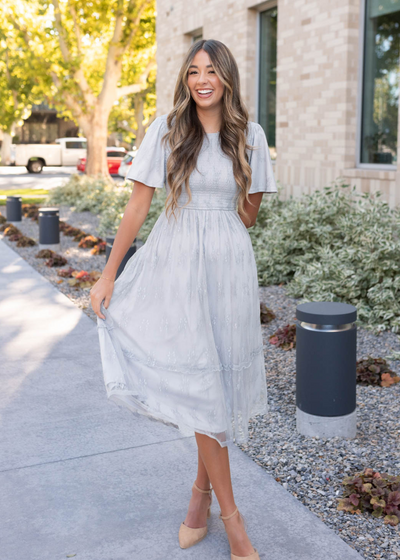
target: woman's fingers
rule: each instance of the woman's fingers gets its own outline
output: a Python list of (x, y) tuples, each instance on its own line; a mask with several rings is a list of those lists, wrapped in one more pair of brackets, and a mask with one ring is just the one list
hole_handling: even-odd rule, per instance
[[(106, 318), (101, 311), (101, 303), (104, 302), (104, 308), (107, 309), (109, 305), (112, 296), (113, 290), (111, 288), (111, 294), (109, 289), (105, 290), (103, 286), (96, 283), (94, 287), (91, 289), (90, 294), (91, 302), (93, 310), (98, 317), (102, 319), (106, 319)], [(106, 290), (109, 293), (105, 293)]]
[(95, 313), (99, 318), (104, 319), (105, 319), (105, 317), (101, 312), (100, 307), (101, 309), (101, 301), (97, 298), (95, 296), (91, 295), (91, 302), (92, 308)]

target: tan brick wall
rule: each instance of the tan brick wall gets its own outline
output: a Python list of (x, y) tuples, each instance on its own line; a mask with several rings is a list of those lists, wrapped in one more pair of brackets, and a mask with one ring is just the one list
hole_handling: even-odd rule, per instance
[[(400, 203), (400, 172), (356, 169), (357, 104), (358, 100), (360, 12), (360, 0), (282, 0), (278, 0), (277, 118), (276, 129), (277, 159), (274, 165), (275, 178), (284, 186), (285, 196), (307, 193), (341, 179), (355, 186), (362, 192), (382, 190), (386, 200), (393, 206)], [(171, 111), (176, 78), (185, 54), (191, 43), (190, 33), (202, 28), (203, 38), (215, 38), (225, 43), (231, 50), (239, 66), (242, 94), (252, 120), (256, 120), (257, 10), (274, 6), (273, 2), (258, 3), (253, 0), (157, 0), (157, 115)]]

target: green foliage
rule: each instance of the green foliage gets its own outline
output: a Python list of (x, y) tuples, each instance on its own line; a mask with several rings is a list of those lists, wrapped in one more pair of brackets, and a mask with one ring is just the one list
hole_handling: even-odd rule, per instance
[(338, 510), (353, 513), (361, 513), (365, 511), (371, 512), (372, 516), (376, 518), (384, 517), (384, 523), (396, 526), (400, 520), (400, 476), (394, 476), (387, 473), (380, 473), (370, 468), (366, 468), (364, 471), (356, 473), (354, 476), (345, 477), (342, 483), (344, 487), (344, 498), (339, 499)]
[[(377, 331), (390, 329), (394, 332), (400, 332), (400, 209), (391, 210), (386, 202), (382, 201), (380, 192), (374, 195), (358, 193), (347, 185), (338, 184), (299, 198), (283, 201), (277, 196), (265, 196), (260, 207), (256, 225), (248, 230), (253, 244), (257, 265), (260, 285), (267, 285), (285, 283), (288, 295), (308, 301), (339, 301), (353, 304), (358, 309), (358, 324)], [(116, 234), (132, 189), (131, 183), (119, 187), (105, 179), (94, 179), (84, 175), (73, 175), (65, 186), (52, 190), (48, 200), (49, 204), (67, 204), (81, 211), (88, 210), (100, 216), (99, 235)], [(164, 207), (166, 194), (164, 189), (155, 189), (151, 207), (138, 236), (145, 241)]]
[(358, 309), (358, 323), (379, 330), (391, 329), (394, 333), (400, 330), (400, 209), (392, 210), (381, 198), (381, 194), (358, 193), (347, 185), (337, 184), (311, 194), (282, 201), (275, 197), (265, 197), (261, 205), (257, 224), (249, 230), (256, 256), (260, 286), (286, 282), (288, 296), (303, 298), (302, 302), (311, 301), (339, 301), (352, 304)]
[[(118, 186), (113, 182), (103, 177), (94, 178), (84, 175), (73, 174), (65, 185), (51, 190), (46, 203), (54, 205), (67, 205), (78, 211), (89, 211), (100, 217), (99, 234), (104, 236), (116, 234), (127, 204), (132, 192), (132, 182), (126, 182), (122, 186)], [(165, 199), (165, 190), (156, 188), (147, 217), (140, 230), (138, 236), (141, 240), (145, 241), (164, 207)]]
[(356, 368), (356, 372), (357, 382), (362, 385), (379, 385), (383, 387), (387, 387), (400, 381), (400, 378), (392, 371), (384, 358), (375, 358), (368, 356), (369, 357), (357, 361)]
[[(116, 76), (118, 82), (112, 85), (116, 102), (120, 96), (113, 86), (119, 88), (136, 84), (137, 88), (122, 95), (137, 94), (147, 87), (147, 66), (155, 54), (155, 2), (140, 0), (133, 2), (126, 0), (93, 0), (89, 3), (82, 0), (71, 2), (50, 2), (39, 0), (5, 0), (7, 18), (0, 18), (0, 36), (1, 40), (2, 19), (6, 19), (5, 31), (16, 41), (12, 45), (14, 58), (21, 57), (19, 65), (21, 76), (26, 66), (32, 66), (32, 70), (28, 72), (28, 77), (46, 93), (47, 101), (58, 110), (59, 116), (72, 118), (78, 122), (93, 112), (96, 100), (100, 94), (111, 95), (110, 81)], [(154, 87), (146, 100), (154, 109)], [(1, 91), (1, 67), (0, 63), (0, 95)]]

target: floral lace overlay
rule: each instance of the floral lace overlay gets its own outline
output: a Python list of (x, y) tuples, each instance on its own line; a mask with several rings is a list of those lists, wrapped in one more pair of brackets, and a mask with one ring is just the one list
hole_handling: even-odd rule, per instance
[[(186, 436), (199, 432), (215, 439), (224, 447), (231, 441), (242, 443), (248, 439), (248, 421), (253, 415), (268, 413), (268, 408), (256, 265), (250, 237), (236, 210), (237, 189), (230, 160), (221, 152), (218, 133), (207, 135), (198, 159), (197, 169), (191, 175), (192, 202), (183, 208), (188, 199), (184, 189), (180, 197), (176, 221), (162, 212), (145, 243), (128, 261), (123, 272), (115, 282), (113, 295), (107, 309), (100, 305), (105, 319), (97, 318), (98, 331), (105, 386), (109, 400), (130, 410), (179, 429)], [(161, 136), (166, 132), (166, 115), (156, 119), (149, 128), (127, 177), (154, 187), (169, 189), (166, 179), (166, 162), (169, 152), (161, 144)], [(260, 148), (251, 154), (250, 163), (254, 180), (252, 191), (276, 192), (266, 139), (261, 127), (255, 123), (250, 123), (249, 142)]]

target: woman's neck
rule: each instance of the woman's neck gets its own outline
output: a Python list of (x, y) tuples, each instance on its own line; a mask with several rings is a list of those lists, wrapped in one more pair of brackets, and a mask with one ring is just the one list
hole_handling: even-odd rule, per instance
[(213, 109), (213, 108), (206, 110), (197, 108), (197, 114), (200, 121), (206, 133), (215, 133), (220, 131), (222, 120), (221, 110), (218, 108)]

